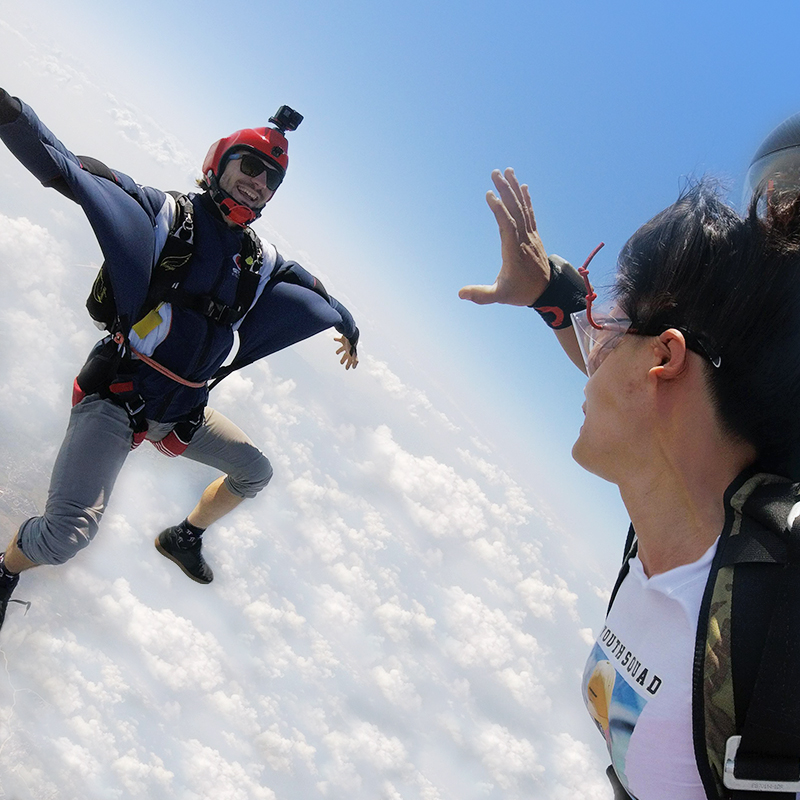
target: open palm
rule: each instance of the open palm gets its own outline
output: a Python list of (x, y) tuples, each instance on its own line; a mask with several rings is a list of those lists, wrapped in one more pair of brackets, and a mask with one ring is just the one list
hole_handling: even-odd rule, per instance
[(545, 250), (538, 232), (527, 185), (520, 185), (512, 169), (508, 167), (503, 174), (497, 169), (492, 174), (492, 180), (497, 190), (499, 197), (492, 192), (487, 193), (486, 199), (496, 218), (500, 232), (502, 261), (500, 271), (492, 285), (468, 285), (460, 290), (459, 297), (480, 304), (499, 303), (520, 306), (528, 306), (535, 302), (547, 287), (550, 276), (550, 268)]

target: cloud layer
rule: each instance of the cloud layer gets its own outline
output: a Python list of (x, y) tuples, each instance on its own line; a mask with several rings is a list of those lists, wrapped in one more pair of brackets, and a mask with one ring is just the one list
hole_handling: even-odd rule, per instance
[[(207, 551), (219, 577), (209, 588), (191, 584), (151, 547), (154, 533), (186, 514), (214, 472), (143, 449), (131, 454), (96, 543), (69, 565), (26, 573), (18, 594), (34, 603), (28, 615), (14, 605), (2, 633), (5, 668), (0, 733), (3, 788), (25, 797), (206, 797), (257, 798), (288, 797), (464, 797), (599, 796), (599, 761), (582, 740), (589, 727), (562, 718), (561, 707), (579, 705), (576, 677), (584, 645), (574, 589), (558, 571), (558, 549), (548, 549), (548, 524), (535, 513), (537, 498), (482, 452), (477, 454), (464, 428), (418, 400), (424, 393), (404, 386), (377, 355), (367, 355), (356, 374), (328, 368), (336, 347), (329, 336), (311, 346), (228, 378), (213, 395), (213, 405), (239, 423), (271, 455), (277, 476), (265, 494), (220, 523), (207, 534)], [(67, 415), (69, 382), (95, 335), (82, 316), (68, 262), (75, 257), (55, 232), (23, 218), (0, 217), (0, 258), (8, 291), (0, 316), (4, 477), (1, 491), (6, 532), (42, 504), (50, 464)], [(377, 398), (381, 423), (361, 424), (359, 409)], [(571, 760), (584, 764), (581, 787), (572, 786)]]

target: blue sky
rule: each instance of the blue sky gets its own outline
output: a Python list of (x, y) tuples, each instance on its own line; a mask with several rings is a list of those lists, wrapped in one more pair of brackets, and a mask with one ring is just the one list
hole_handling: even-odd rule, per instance
[(546, 247), (578, 262), (602, 239), (608, 245), (594, 268), (599, 277), (611, 274), (617, 249), (637, 226), (673, 199), (687, 176), (711, 172), (736, 186), (752, 151), (765, 133), (795, 109), (794, 74), (780, 68), (781, 54), (793, 50), (793, 24), (800, 13), (791, 3), (769, 3), (755, 16), (747, 4), (682, 3), (438, 3), (300, 2), (281, 5), (147, 2), (74, 5), (68, 11), (54, 8), (36, 22), (37, 35), (49, 35), (66, 54), (106, 73), (106, 84), (123, 99), (146, 109), (198, 159), (212, 138), (268, 115), (281, 102), (290, 102), (308, 117), (293, 139), (291, 177), (268, 216), (288, 238), (328, 264), (351, 292), (365, 294), (365, 312), (385, 300), (378, 316), (403, 326), (404, 344), (427, 369), (459, 381), (473, 355), (488, 373), (483, 386), (511, 385), (513, 395), (535, 403), (534, 381), (555, 369), (556, 384), (568, 379), (552, 362), (556, 352), (525, 313), (469, 308), (454, 295), (461, 284), (494, 277), (498, 242), (483, 198), (492, 168), (512, 165), (529, 184)]
[[(68, 145), (161, 188), (189, 189), (209, 143), (239, 127), (262, 124), (284, 102), (307, 117), (290, 141), (290, 173), (258, 229), (311, 268), (354, 313), (362, 329), (362, 364), (355, 375), (339, 373), (330, 341), (321, 336), (220, 389), (218, 404), (260, 438), (278, 468), (270, 496), (235, 516), (220, 535), (229, 551), (214, 553), (230, 582), (188, 603), (151, 559), (147, 530), (189, 504), (204, 476), (154, 456), (140, 455), (117, 493), (108, 536), (58, 579), (36, 573), (27, 590), (40, 608), (6, 628), (13, 697), (30, 713), (1, 716), (0, 776), (9, 753), (78, 786), (68, 764), (93, 764), (99, 793), (125, 785), (128, 797), (180, 783), (185, 798), (203, 797), (182, 771), (204, 752), (244, 798), (287, 797), (299, 786), (328, 797), (602, 797), (602, 749), (581, 706), (577, 680), (618, 559), (627, 519), (613, 488), (581, 472), (568, 455), (581, 421), (582, 376), (566, 362), (551, 335), (527, 309), (474, 307), (456, 297), (462, 284), (492, 281), (499, 265), (499, 239), (485, 199), (491, 169), (512, 166), (529, 185), (545, 247), (579, 264), (601, 239), (607, 244), (591, 267), (596, 285), (609, 283), (617, 251), (637, 226), (673, 200), (690, 175), (716, 174), (737, 198), (750, 155), (770, 129), (800, 108), (793, 57), (800, 10), (792, 3), (678, 3), (338, 3), (74, 2), (66, 6), (47, 0), (34, 8), (0, 3), (0, 85), (27, 100)], [(0, 315), (4, 439), (0, 440), (8, 525), (40, 505), (63, 420), (69, 382), (95, 334), (80, 306), (99, 255), (77, 208), (38, 187), (6, 154), (0, 154), (0, 241), (5, 299)], [(182, 718), (161, 681), (163, 664), (180, 660), (185, 637), (208, 637), (213, 690), (184, 696), (198, 711)], [(159, 768), (157, 748), (172, 725), (186, 744)], [(72, 703), (53, 698), (49, 670), (68, 673)], [(92, 748), (92, 724), (118, 743), (116, 760)], [(203, 721), (222, 707), (233, 721), (225, 739)], [(268, 643), (277, 641), (306, 682), (282, 670)], [(235, 753), (255, 742), (249, 774), (237, 773)], [(363, 762), (352, 756), (368, 739), (386, 746)], [(157, 647), (146, 634), (149, 623), (168, 638)], [(225, 648), (251, 663), (243, 676)], [(135, 720), (141, 735), (125, 733), (125, 712)], [(232, 633), (224, 612), (230, 605), (238, 619)], [(253, 551), (263, 560), (241, 572)], [(124, 691), (108, 675), (129, 680)]]

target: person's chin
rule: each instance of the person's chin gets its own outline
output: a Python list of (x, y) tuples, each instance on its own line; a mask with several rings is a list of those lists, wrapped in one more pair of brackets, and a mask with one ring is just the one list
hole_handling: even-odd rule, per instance
[(585, 433), (585, 423), (581, 429), (578, 438), (574, 444), (571, 452), (573, 460), (584, 469), (606, 480), (611, 480), (604, 472), (603, 467), (603, 459), (599, 458), (595, 448), (592, 447)]
[(582, 427), (577, 439), (573, 445), (571, 453), (573, 460), (581, 466), (585, 468), (583, 459), (584, 455), (584, 448), (582, 440), (583, 429)]

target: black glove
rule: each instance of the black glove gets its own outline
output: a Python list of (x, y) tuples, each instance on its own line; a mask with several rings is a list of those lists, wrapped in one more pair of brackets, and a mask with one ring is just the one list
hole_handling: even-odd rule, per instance
[(20, 101), (10, 95), (4, 90), (0, 88), (0, 125), (10, 123), (15, 121), (21, 113), (22, 107)]

